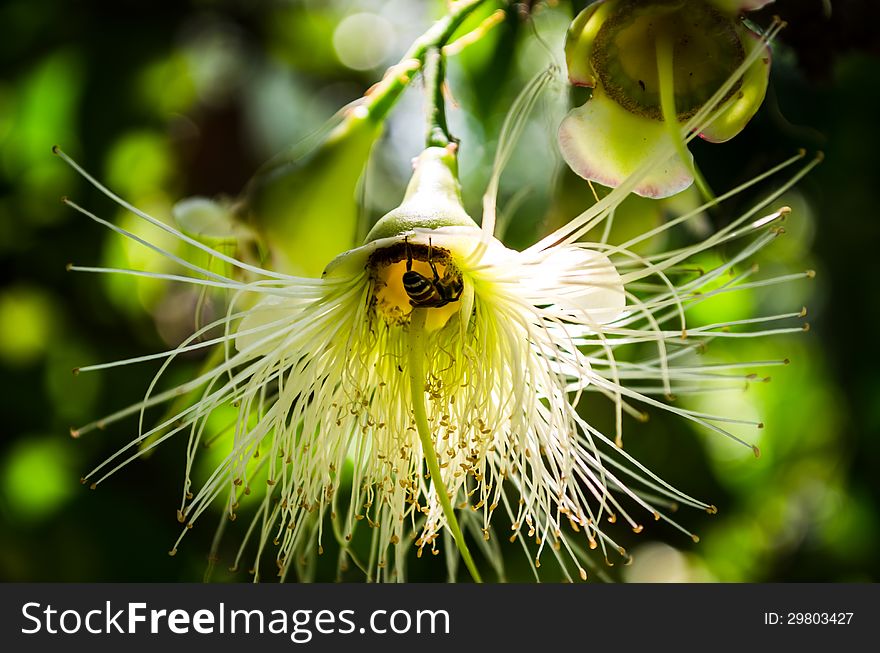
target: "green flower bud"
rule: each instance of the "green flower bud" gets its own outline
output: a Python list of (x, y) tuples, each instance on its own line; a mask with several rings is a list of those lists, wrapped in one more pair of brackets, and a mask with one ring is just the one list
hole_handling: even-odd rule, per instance
[[(254, 235), (248, 227), (237, 219), (235, 208), (230, 200), (222, 199), (217, 200), (196, 196), (181, 200), (172, 207), (172, 215), (175, 222), (183, 233), (216, 250), (233, 257), (245, 258), (242, 251), (245, 246), (255, 240)], [(233, 268), (228, 262), (200, 253), (192, 247), (191, 256), (204, 259), (204, 266), (212, 272), (226, 276), (233, 275)]]
[(401, 205), (381, 218), (366, 236), (365, 243), (402, 234), (417, 228), (431, 229), (450, 226), (477, 227), (475, 223), (463, 208), (457, 173), (457, 160), (454, 147), (429, 147), (415, 160), (414, 171)]

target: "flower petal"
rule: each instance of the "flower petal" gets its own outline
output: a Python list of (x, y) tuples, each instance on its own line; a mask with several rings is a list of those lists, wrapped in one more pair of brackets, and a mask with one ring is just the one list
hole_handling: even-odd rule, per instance
[(724, 142), (736, 136), (756, 113), (763, 102), (768, 85), (771, 60), (771, 52), (769, 47), (761, 41), (757, 35), (749, 30), (743, 30), (741, 38), (747, 54), (757, 48), (764, 48), (765, 54), (757, 58), (745, 72), (740, 90), (723, 105), (720, 114), (700, 133), (700, 137), (710, 142)]
[(590, 87), (594, 86), (596, 81), (590, 61), (592, 53), (592, 46), (596, 35), (607, 17), (617, 4), (616, 0), (601, 0), (592, 4), (579, 13), (570, 25), (566, 34), (565, 47), (565, 55), (569, 78), (572, 84)]
[(757, 10), (775, 1), (773, 0), (710, 0), (721, 11), (739, 14), (743, 12)]
[[(670, 135), (663, 123), (630, 113), (609, 98), (598, 87), (588, 102), (570, 112), (563, 121), (557, 134), (562, 156), (575, 173), (584, 178), (615, 188), (639, 167), (644, 160), (663, 147), (674, 153)], [(637, 182), (634, 192), (639, 195), (655, 198), (670, 196), (688, 187), (694, 181), (691, 173), (692, 159), (685, 164), (673, 153), (665, 162), (657, 166)]]
[(522, 284), (526, 287), (525, 293), (537, 306), (552, 301), (553, 306), (584, 321), (588, 326), (606, 324), (619, 318), (625, 309), (625, 295), (622, 280), (616, 268), (604, 254), (575, 245), (568, 245), (544, 250), (537, 261), (538, 267), (535, 273), (523, 276)]
[[(326, 267), (322, 276), (326, 278), (338, 278), (357, 275), (364, 272), (369, 258), (374, 252), (393, 246), (407, 238), (411, 244), (426, 245), (430, 244), (450, 251), (458, 258), (467, 258), (479, 245), (482, 232), (477, 226), (445, 226), (434, 228), (416, 228), (402, 231), (398, 234), (370, 241), (359, 247), (352, 249), (337, 256)], [(489, 252), (495, 252), (498, 248), (505, 249), (494, 237), (490, 242)]]

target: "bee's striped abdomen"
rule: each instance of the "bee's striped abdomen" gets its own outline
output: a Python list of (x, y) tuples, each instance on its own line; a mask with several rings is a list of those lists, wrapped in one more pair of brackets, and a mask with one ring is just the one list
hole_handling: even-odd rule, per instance
[(404, 288), (413, 305), (421, 305), (431, 302), (435, 299), (436, 291), (433, 283), (429, 279), (415, 271), (408, 271), (404, 273), (402, 280)]

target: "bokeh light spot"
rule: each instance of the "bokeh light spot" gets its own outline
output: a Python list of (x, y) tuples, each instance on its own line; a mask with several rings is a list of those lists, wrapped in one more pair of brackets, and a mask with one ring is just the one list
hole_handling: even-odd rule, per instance
[(5, 363), (15, 365), (28, 365), (44, 353), (52, 333), (53, 311), (50, 299), (41, 291), (24, 287), (15, 287), (5, 290), (0, 296), (0, 357)]
[(2, 477), (2, 486), (6, 501), (19, 516), (26, 519), (38, 520), (47, 517), (61, 506), (78, 486), (68, 459), (68, 454), (63, 445), (63, 435), (48, 437), (35, 437), (27, 438), (17, 444), (8, 456)]
[(145, 191), (162, 187), (172, 172), (172, 164), (167, 139), (159, 135), (148, 132), (134, 132), (126, 135), (117, 141), (107, 159), (107, 179), (113, 190), (125, 195), (136, 195)]
[(348, 67), (355, 70), (370, 70), (382, 64), (390, 54), (394, 45), (394, 31), (390, 22), (384, 17), (370, 13), (356, 13), (347, 17), (340, 22), (333, 34), (333, 44), (339, 60)]
[(634, 548), (632, 564), (624, 568), (624, 577), (627, 582), (636, 583), (680, 583), (707, 582), (712, 580), (704, 566), (690, 556), (664, 543), (658, 542), (650, 542)]

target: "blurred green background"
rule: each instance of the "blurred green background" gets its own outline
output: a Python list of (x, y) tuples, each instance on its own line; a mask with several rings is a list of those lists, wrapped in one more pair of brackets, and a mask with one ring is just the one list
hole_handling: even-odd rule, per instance
[[(131, 203), (169, 222), (174, 202), (187, 196), (236, 197), (263, 161), (314, 133), (338, 108), (360, 96), (444, 10), (444, 2), (403, 0), (114, 2), (3, 0), (0, 10), (0, 187), (0, 547), (0, 579), (11, 581), (115, 581), (200, 580), (214, 531), (209, 519), (189, 533), (175, 558), (166, 555), (180, 531), (175, 516), (182, 481), (185, 441), (172, 441), (91, 492), (78, 479), (132, 437), (134, 419), (73, 441), (67, 430), (140, 399), (156, 367), (151, 364), (72, 376), (71, 368), (166, 349), (190, 333), (198, 297), (186, 289), (152, 281), (67, 273), (66, 263), (170, 270), (155, 257), (60, 203), (62, 195), (129, 229), (163, 240), (96, 192), (50, 151), (56, 143)], [(776, 13), (790, 22), (776, 44), (768, 101), (742, 135), (726, 145), (693, 144), (697, 160), (715, 191), (727, 190), (802, 148), (826, 153), (824, 163), (783, 199), (794, 208), (786, 236), (761, 254), (762, 273), (816, 269), (817, 279), (743, 297), (724, 311), (775, 313), (809, 306), (812, 330), (804, 335), (709, 348), (717, 361), (790, 358), (792, 364), (766, 371), (773, 380), (710, 397), (713, 410), (760, 416), (767, 426), (758, 434), (762, 457), (661, 414), (644, 425), (628, 424), (626, 447), (661, 476), (690, 494), (718, 505), (719, 515), (683, 511), (678, 518), (702, 537), (699, 545), (660, 524), (621, 537), (636, 562), (608, 570), (611, 577), (634, 580), (803, 581), (876, 581), (880, 576), (880, 358), (873, 330), (879, 323), (880, 231), (875, 198), (878, 176), (878, 4), (870, 0), (781, 0), (750, 18), (765, 26)], [(515, 8), (484, 39), (450, 60), (451, 128), (462, 140), (461, 162), (466, 204), (477, 216), (502, 120), (517, 91), (561, 49), (565, 25), (584, 2), (562, 2)], [(558, 82), (539, 103), (504, 178), (501, 205), (511, 246), (524, 246), (557, 221), (571, 218), (590, 201), (583, 183), (559, 166), (552, 135), (570, 97)], [(360, 229), (400, 201), (410, 162), (422, 141), (421, 96), (413, 87), (395, 109), (358, 188)], [(216, 580), (250, 580), (246, 572), (226, 573), (241, 533), (228, 535)], [(720, 225), (749, 205), (750, 196), (740, 196), (708, 218)], [(413, 580), (445, 579), (443, 564), (414, 566)], [(530, 578), (519, 550), (510, 546), (511, 578)], [(626, 229), (640, 230), (658, 215), (651, 209), (634, 213)], [(176, 367), (172, 376), (183, 380), (200, 366), (197, 356)], [(328, 247), (334, 234), (317, 231)]]

